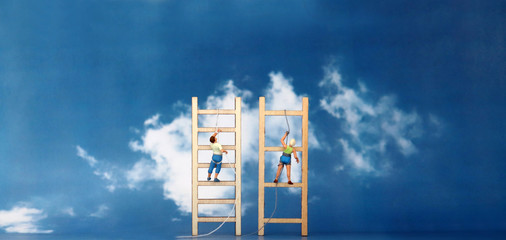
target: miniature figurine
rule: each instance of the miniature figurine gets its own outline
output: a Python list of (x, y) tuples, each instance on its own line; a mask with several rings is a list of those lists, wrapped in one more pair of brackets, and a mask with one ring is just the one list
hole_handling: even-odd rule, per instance
[(296, 159), (297, 163), (299, 163), (299, 159), (297, 156), (296, 152), (293, 148), (296, 142), (295, 139), (291, 139), (289, 143), (289, 146), (286, 145), (284, 141), (287, 136), (288, 136), (289, 132), (290, 131), (286, 131), (284, 135), (281, 139), (282, 144), (285, 149), (282, 154), (281, 158), (280, 156), (280, 161), (278, 165), (278, 168), (276, 176), (274, 183), (278, 183), (278, 178), (284, 166), (285, 165), (286, 165), (287, 171), (288, 184), (293, 184), (291, 181), (290, 175), (291, 171), (291, 154), (293, 153), (295, 159)]

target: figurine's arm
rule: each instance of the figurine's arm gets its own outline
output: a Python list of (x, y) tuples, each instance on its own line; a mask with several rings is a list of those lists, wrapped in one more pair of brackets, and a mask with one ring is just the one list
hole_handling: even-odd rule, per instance
[(286, 149), (287, 147), (284, 141), (287, 136), (289, 132), (287, 130), (284, 135), (281, 139), (282, 140), (280, 140), (284, 148)]
[(221, 132), (221, 129), (218, 129), (217, 132), (216, 132), (211, 136), (216, 137), (219, 132)]
[(297, 163), (299, 163), (299, 159), (297, 155), (297, 153), (294, 149), (293, 153), (295, 160), (296, 158)]

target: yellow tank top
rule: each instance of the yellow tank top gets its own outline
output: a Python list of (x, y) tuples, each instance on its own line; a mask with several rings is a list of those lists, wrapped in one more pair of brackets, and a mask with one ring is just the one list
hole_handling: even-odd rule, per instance
[(293, 152), (293, 148), (289, 146), (287, 146), (287, 147), (284, 151), (284, 153), (289, 154), (291, 154)]

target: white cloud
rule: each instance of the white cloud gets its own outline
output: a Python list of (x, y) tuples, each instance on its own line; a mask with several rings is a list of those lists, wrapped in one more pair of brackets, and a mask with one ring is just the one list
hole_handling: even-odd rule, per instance
[[(152, 117), (149, 119), (154, 119), (146, 128), (141, 140), (135, 140), (130, 142), (131, 150), (143, 152), (150, 156), (149, 159), (142, 159), (135, 164), (127, 173), (128, 186), (133, 189), (140, 188), (143, 182), (151, 180), (163, 181), (163, 194), (165, 198), (173, 200), (179, 208), (180, 212), (187, 213), (191, 212), (191, 122), (190, 109), (186, 108), (186, 112), (183, 112), (170, 123), (161, 123), (158, 118)], [(234, 100), (235, 96), (240, 96), (246, 98), (252, 94), (248, 91), (244, 91), (240, 90), (234, 86), (232, 81), (228, 81), (221, 90), (209, 97), (205, 103), (205, 108), (209, 109), (224, 108), (233, 109)], [(199, 197), (217, 198), (233, 193), (233, 189), (216, 187), (199, 188)], [(198, 211), (203, 214), (213, 214), (222, 213), (224, 209), (220, 206), (214, 207), (203, 205)], [(212, 115), (210, 116), (201, 116), (199, 119), (203, 126), (215, 126), (216, 122), (216, 116)], [(233, 120), (223, 117), (219, 122), (220, 126), (229, 126), (233, 125)], [(233, 173), (223, 170), (220, 174), (219, 178), (224, 179), (233, 178)], [(224, 134), (219, 135), (220, 142), (231, 141), (230, 137)], [(201, 178), (205, 177), (201, 173)]]
[(88, 162), (88, 163), (92, 168), (97, 162), (97, 160), (92, 156), (88, 155), (88, 154), (84, 149), (79, 146), (76, 146), (77, 151), (77, 155)]
[(66, 207), (68, 208), (64, 208), (62, 211), (62, 213), (63, 213), (72, 217), (76, 216), (76, 215), (73, 208), (71, 207)]
[(157, 122), (156, 124), (160, 127), (147, 126), (141, 140), (130, 141), (131, 150), (143, 152), (149, 155), (150, 159), (142, 159), (136, 163), (132, 169), (127, 172), (128, 186), (133, 189), (139, 188), (144, 181), (151, 180), (158, 180), (164, 182), (163, 189), (164, 198), (174, 200), (179, 209), (184, 212), (191, 212), (191, 150), (191, 120), (188, 114), (183, 114), (178, 117), (168, 124)]
[(308, 199), (309, 204), (310, 202), (311, 204), (321, 200), (321, 197), (313, 195)]
[(372, 166), (370, 165), (370, 161), (367, 157), (364, 151), (360, 152), (355, 151), (353, 148), (350, 148), (348, 142), (340, 138), (340, 142), (343, 148), (343, 154), (346, 159), (350, 160), (353, 166), (358, 169), (368, 172), (370, 172), (374, 170)]
[(358, 83), (360, 92), (363, 93), (367, 93), (368, 91), (367, 87), (366, 86), (363, 82), (359, 81)]
[(445, 125), (443, 121), (440, 118), (433, 114), (429, 114), (429, 120), (431, 131), (431, 132), (434, 136), (439, 137), (441, 136)]
[(152, 126), (156, 127), (156, 124), (158, 124), (160, 116), (160, 114), (157, 114), (153, 116), (145, 121), (144, 124), (146, 126)]
[(78, 156), (87, 161), (90, 166), (94, 170), (93, 173), (98, 176), (102, 179), (109, 183), (106, 187), (110, 192), (114, 192), (117, 187), (119, 186), (118, 183), (118, 178), (112, 169), (112, 167), (109, 167), (107, 164), (100, 162), (94, 157), (88, 154), (88, 152), (78, 145), (77, 147), (76, 145), (77, 152), (77, 156)]
[[(128, 187), (131, 189), (136, 189), (140, 188), (140, 184), (144, 181), (151, 180), (155, 180), (155, 173), (156, 165), (153, 161), (145, 159), (141, 159), (140, 161), (136, 162), (134, 166), (126, 173), (127, 183), (128, 181)], [(134, 148), (134, 146), (132, 146), (133, 142), (131, 144), (132, 148)]]
[[(129, 188), (138, 190), (147, 180), (163, 181), (163, 194), (165, 198), (173, 200), (182, 213), (191, 213), (191, 107), (183, 104), (186, 108), (174, 107), (182, 109), (179, 116), (168, 123), (161, 122), (157, 114), (145, 121), (145, 129), (140, 140), (132, 140), (129, 147), (134, 151), (138, 151), (146, 154), (150, 157), (141, 159), (126, 173)], [(233, 109), (236, 96), (242, 97), (242, 157), (243, 165), (258, 165), (258, 105), (252, 107), (249, 102), (256, 102), (256, 98), (251, 100), (252, 92), (237, 88), (231, 79), (206, 99), (199, 107), (207, 109)], [(296, 110), (302, 107), (301, 96), (295, 93), (290, 79), (284, 77), (282, 73), (270, 73), (270, 85), (265, 91), (267, 110), (281, 109)], [(233, 195), (233, 188), (213, 187), (199, 188), (199, 197), (218, 198), (224, 195)], [(285, 131), (286, 125), (284, 118), (268, 119), (267, 123), (275, 133), (275, 143), (280, 145), (279, 140)], [(230, 207), (203, 205), (199, 207), (199, 213), (206, 215), (228, 214)], [(199, 120), (199, 126), (215, 127), (217, 120), (217, 115), (200, 115)], [(218, 118), (218, 127), (229, 127), (234, 126), (234, 119), (221, 114)], [(301, 121), (291, 123), (291, 137), (301, 139)], [(233, 144), (234, 140), (233, 134), (220, 133), (219, 138), (220, 143)], [(257, 188), (257, 182), (246, 179), (243, 175), (243, 190)], [(312, 148), (318, 148), (320, 145), (310, 128), (309, 141)], [(300, 181), (300, 168), (293, 167), (292, 172), (292, 181)], [(233, 179), (233, 172), (224, 170), (220, 173), (219, 179)], [(277, 159), (266, 161), (267, 167), (277, 168)], [(199, 176), (201, 180), (207, 178), (207, 171), (203, 170)], [(242, 210), (251, 205), (243, 198)], [(199, 137), (205, 142), (199, 144), (207, 144), (208, 135)], [(206, 160), (199, 158), (199, 162), (210, 162)], [(234, 159), (232, 155), (224, 159), (226, 162), (228, 158)], [(242, 174), (252, 174), (244, 171)], [(178, 101), (177, 106), (183, 105)]]
[(99, 206), (96, 212), (91, 213), (90, 216), (91, 217), (101, 218), (105, 217), (106, 214), (109, 209), (109, 207), (107, 205), (103, 204)]
[[(395, 149), (405, 157), (415, 154), (418, 150), (413, 141), (422, 135), (422, 120), (416, 112), (407, 113), (396, 106), (396, 100), (394, 96), (383, 96), (377, 101), (370, 101), (370, 97), (366, 95), (369, 91), (364, 83), (359, 82), (357, 90), (346, 86), (337, 69), (332, 65), (325, 68), (325, 75), (319, 86), (327, 90), (328, 94), (321, 99), (320, 106), (339, 121), (344, 135), (340, 136), (338, 140), (343, 150), (343, 157), (351, 168), (363, 173), (383, 174), (390, 168), (389, 153), (386, 149)], [(337, 169), (345, 169), (340, 165)]]
[(47, 218), (47, 216), (43, 211), (39, 209), (22, 206), (24, 204), (19, 204), (10, 210), (0, 210), (0, 228), (2, 228), (8, 233), (52, 233), (54, 230), (41, 230), (37, 224), (41, 220)]
[[(266, 104), (266, 110), (302, 110), (302, 98), (306, 96), (301, 94), (297, 94), (294, 90), (292, 83), (293, 80), (284, 76), (282, 72), (273, 72), (269, 73), (270, 81), (269, 87), (265, 90)], [(301, 117), (289, 117), (287, 126), (286, 119), (283, 117), (266, 117), (266, 127), (270, 132), (266, 136), (266, 144), (270, 142), (276, 144), (273, 146), (280, 146), (280, 139), (288, 128), (289, 124), (290, 132), (289, 139), (297, 139), (296, 146), (301, 146), (302, 132), (301, 133), (302, 124)], [(292, 160), (291, 178), (293, 182), (301, 182), (301, 165), (296, 163), (295, 159)], [(315, 136), (314, 132), (314, 128), (311, 128), (311, 123), (309, 123), (308, 145), (310, 149), (317, 149), (321, 147), (319, 142)], [(274, 173), (277, 169), (277, 167), (279, 160), (279, 156), (274, 159), (266, 159), (266, 167), (270, 167)], [(286, 181), (286, 168), (281, 175), (280, 179)], [(266, 176), (266, 181), (272, 181), (276, 176)], [(290, 188), (290, 192), (300, 192), (298, 189)], [(255, 138), (258, 142), (258, 130), (256, 130), (255, 134)], [(303, 160), (300, 152), (298, 152), (299, 159)], [(257, 114), (255, 118), (259, 118)]]

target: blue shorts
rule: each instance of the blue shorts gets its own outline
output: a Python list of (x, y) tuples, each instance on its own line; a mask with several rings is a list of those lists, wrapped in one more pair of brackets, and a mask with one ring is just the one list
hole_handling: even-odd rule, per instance
[(212, 173), (213, 170), (216, 166), (216, 171), (214, 172), (219, 173), (221, 171), (222, 159), (222, 155), (214, 155), (213, 153), (212, 160), (210, 163), (210, 166), (208, 172), (208, 173)]
[(289, 157), (282, 155), (280, 158), (280, 162), (278, 166), (282, 164), (285, 165), (291, 165), (291, 157)]

